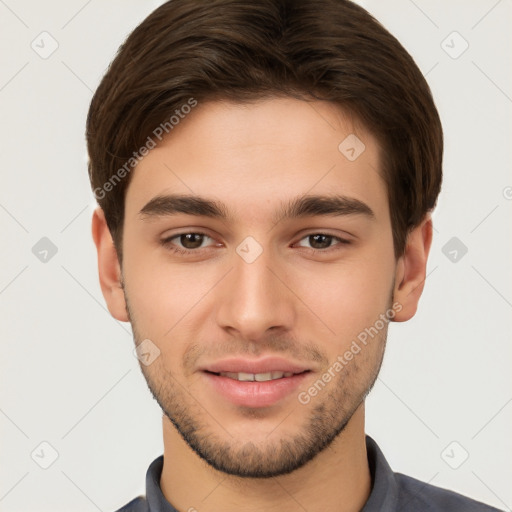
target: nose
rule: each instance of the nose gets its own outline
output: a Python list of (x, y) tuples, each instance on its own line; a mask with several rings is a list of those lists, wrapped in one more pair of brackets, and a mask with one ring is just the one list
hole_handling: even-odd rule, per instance
[(219, 302), (217, 310), (217, 323), (221, 328), (242, 339), (255, 342), (265, 339), (271, 330), (275, 333), (291, 330), (296, 317), (296, 308), (293, 294), (289, 287), (283, 266), (279, 264), (271, 255), (269, 250), (264, 250), (254, 261), (250, 262), (234, 251), (233, 258), (233, 267), (224, 280), (220, 283), (219, 296)]

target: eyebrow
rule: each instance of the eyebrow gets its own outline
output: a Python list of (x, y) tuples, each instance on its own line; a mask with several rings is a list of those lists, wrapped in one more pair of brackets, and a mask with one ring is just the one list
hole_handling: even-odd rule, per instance
[[(297, 197), (280, 206), (273, 219), (277, 224), (278, 220), (319, 216), (331, 216), (362, 215), (374, 220), (375, 215), (372, 209), (365, 203), (357, 199), (341, 195), (308, 195)], [(226, 205), (220, 201), (193, 195), (168, 194), (155, 196), (140, 210), (139, 215), (143, 221), (155, 218), (184, 214), (196, 216), (204, 216), (228, 221), (233, 220)]]

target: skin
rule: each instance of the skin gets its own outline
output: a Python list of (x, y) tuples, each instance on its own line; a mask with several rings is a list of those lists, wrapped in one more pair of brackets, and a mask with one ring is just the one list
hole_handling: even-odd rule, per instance
[[(161, 352), (151, 365), (140, 365), (149, 387), (163, 411), (164, 463), (160, 484), (166, 499), (181, 511), (266, 511), (360, 511), (372, 489), (364, 433), (364, 400), (378, 375), (386, 342), (387, 324), (340, 371), (332, 373), (332, 364), (350, 348), (352, 342), (396, 303), (394, 321), (406, 321), (415, 314), (426, 274), (426, 266), (433, 226), (429, 215), (409, 234), (404, 256), (395, 259), (386, 187), (378, 171), (380, 148), (375, 138), (331, 103), (315, 101), (310, 103), (290, 98), (276, 98), (245, 105), (219, 101), (200, 104), (135, 168), (126, 196), (122, 267), (118, 260), (101, 208), (94, 211), (92, 229), (97, 250), (101, 288), (111, 314), (120, 321), (131, 321), (136, 344), (148, 338)], [(234, 405), (214, 390), (199, 367), (230, 356), (254, 358), (273, 354), (305, 365), (311, 370), (299, 389), (269, 407), (253, 408)], [(375, 217), (359, 214), (274, 220), (281, 202), (307, 194), (338, 194), (360, 200), (371, 208)], [(231, 217), (228, 221), (182, 214), (145, 218), (138, 213), (153, 197), (167, 193), (193, 194), (224, 202)], [(352, 132), (365, 143), (365, 151), (354, 161), (349, 161), (337, 147)], [(305, 405), (297, 399), (298, 392), (308, 390), (331, 366), (332, 380)], [(263, 252), (249, 264), (235, 250), (248, 235), (259, 243)], [(178, 236), (166, 247), (160, 241), (176, 234), (206, 232), (199, 249)], [(187, 256), (171, 252), (172, 246), (199, 251)], [(308, 236), (321, 233), (334, 236), (323, 244)], [(342, 245), (336, 237), (351, 241)]]

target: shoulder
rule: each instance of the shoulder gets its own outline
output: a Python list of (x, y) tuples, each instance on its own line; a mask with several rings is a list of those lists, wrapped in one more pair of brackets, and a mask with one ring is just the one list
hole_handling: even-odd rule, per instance
[(461, 494), (423, 482), (412, 477), (399, 473), (395, 473), (398, 493), (397, 500), (398, 510), (412, 510), (430, 512), (439, 512), (443, 511), (456, 512), (499, 512), (499, 510), (483, 503), (472, 499)]
[(144, 496), (139, 496), (128, 503), (121, 508), (115, 512), (148, 512), (148, 505), (146, 500)]

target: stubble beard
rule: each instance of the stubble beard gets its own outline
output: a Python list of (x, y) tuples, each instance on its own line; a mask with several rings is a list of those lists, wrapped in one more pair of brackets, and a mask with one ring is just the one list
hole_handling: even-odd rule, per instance
[[(265, 441), (258, 444), (252, 442), (250, 431), (243, 440), (234, 438), (222, 424), (222, 419), (213, 411), (208, 410), (208, 404), (201, 403), (190, 394), (185, 383), (179, 381), (164, 366), (163, 358), (159, 357), (149, 366), (140, 363), (140, 367), (152, 395), (165, 415), (188, 446), (202, 459), (215, 469), (227, 474), (245, 478), (270, 478), (290, 473), (305, 465), (326, 448), (344, 431), (353, 415), (374, 386), (381, 367), (387, 338), (387, 325), (371, 343), (372, 347), (366, 347), (349, 362), (337, 376), (306, 406), (298, 401), (291, 411), (285, 412), (275, 419), (275, 426), (270, 429)], [(298, 433), (292, 434), (284, 431), (285, 417), (294, 417), (294, 412), (302, 413), (305, 407), (309, 409)], [(125, 293), (126, 303), (136, 346), (145, 338), (138, 331), (134, 316)], [(252, 415), (257, 422), (258, 411), (240, 410), (244, 418)]]

